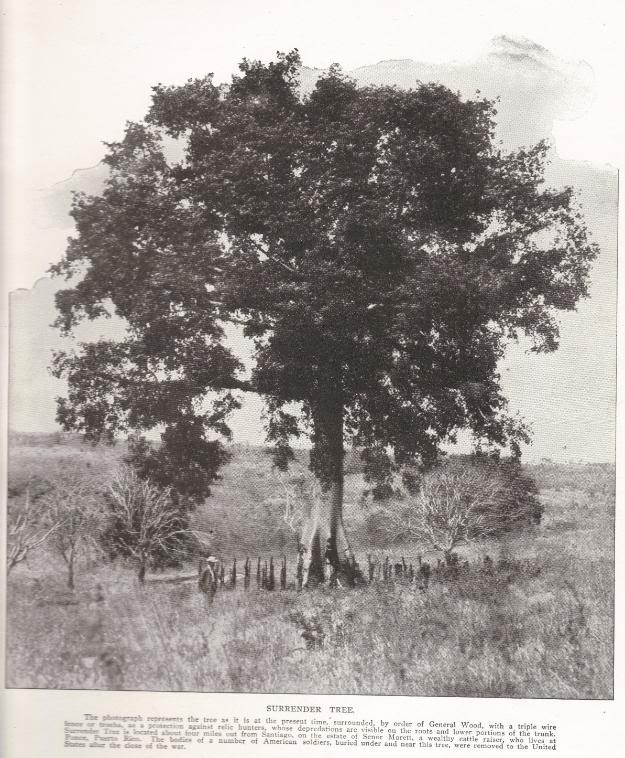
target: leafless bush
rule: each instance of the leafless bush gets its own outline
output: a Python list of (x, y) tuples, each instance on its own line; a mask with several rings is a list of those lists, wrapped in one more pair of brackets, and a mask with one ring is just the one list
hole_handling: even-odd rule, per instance
[(30, 553), (42, 546), (59, 527), (59, 522), (44, 518), (42, 511), (39, 507), (34, 507), (28, 488), (26, 490), (23, 504), (15, 500), (9, 505), (8, 515), (7, 552), (7, 573), (20, 563), (24, 561)]
[(308, 473), (299, 473), (288, 477), (278, 473), (278, 478), (281, 488), (280, 494), (265, 500), (268, 504), (282, 508), (282, 520), (294, 536), (299, 549), (301, 547), (302, 533), (306, 522), (310, 515), (315, 503), (322, 497), (321, 486), (316, 477)]
[(387, 509), (387, 529), (392, 539), (407, 539), (417, 541), (443, 553), (448, 562), (454, 549), (461, 545), (495, 536), (531, 523), (535, 516), (536, 503), (532, 493), (521, 492), (515, 480), (494, 465), (482, 465), (466, 461), (456, 462), (451, 461), (428, 472), (422, 479), (420, 491), (416, 496), (407, 499), (398, 506)]
[(178, 508), (172, 502), (170, 488), (159, 489), (147, 479), (141, 479), (131, 467), (121, 467), (114, 475), (108, 489), (107, 496), (109, 521), (104, 538), (112, 552), (130, 556), (138, 563), (138, 580), (143, 583), (150, 561), (158, 554), (174, 555), (178, 551), (184, 551), (186, 538), (196, 538), (195, 534), (186, 526), (186, 521)]
[(66, 472), (54, 482), (51, 489), (42, 499), (41, 504), (45, 521), (51, 525), (57, 524), (51, 539), (51, 545), (63, 559), (68, 569), (68, 587), (74, 590), (74, 579), (76, 560), (80, 554), (97, 548), (99, 531), (103, 523), (103, 516), (98, 507), (102, 485), (97, 477), (89, 475), (82, 471)]

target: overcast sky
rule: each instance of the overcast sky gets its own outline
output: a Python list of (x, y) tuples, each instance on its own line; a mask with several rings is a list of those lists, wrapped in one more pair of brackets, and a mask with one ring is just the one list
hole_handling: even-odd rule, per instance
[[(9, 53), (3, 60), (13, 106), (4, 134), (12, 156), (4, 172), (12, 186), (5, 241), (12, 254), (4, 276), (9, 288), (30, 287), (62, 255), (66, 238), (71, 231), (67, 210), (70, 189), (97, 189), (101, 181), (102, 142), (120, 138), (125, 120), (142, 118), (147, 108), (152, 84), (178, 82), (213, 71), (217, 80), (227, 80), (243, 56), (268, 59), (277, 51), (299, 47), (305, 66), (321, 69), (336, 61), (363, 83), (392, 83), (408, 87), (417, 79), (440, 81), (470, 97), (477, 88), (488, 96), (501, 96), (499, 137), (509, 149), (550, 136), (557, 151), (549, 179), (555, 184), (572, 183), (580, 189), (589, 224), (603, 251), (593, 273), (591, 299), (563, 319), (561, 348), (554, 356), (527, 356), (521, 346), (512, 349), (501, 370), (510, 404), (534, 426), (535, 439), (530, 456), (608, 460), (613, 456), (616, 238), (616, 173), (604, 164), (618, 152), (613, 83), (616, 39), (609, 26), (620, 23), (618, 4), (600, 2), (572, 11), (569, 3), (540, 3), (458, 2), (315, 3), (273, 2), (265, 4), (151, 0), (71, 0), (67, 2), (9, 3)], [(57, 284), (42, 280), (33, 290), (17, 292), (13, 298), (11, 426), (24, 430), (48, 430), (54, 427), (54, 394), (63, 389), (46, 374), (50, 351), (60, 340), (47, 326), (53, 318), (52, 297)], [(258, 404), (250, 400), (234, 422), (235, 434), (239, 440), (258, 441), (260, 433)], [(84, 336), (106, 334), (111, 325), (90, 325)]]

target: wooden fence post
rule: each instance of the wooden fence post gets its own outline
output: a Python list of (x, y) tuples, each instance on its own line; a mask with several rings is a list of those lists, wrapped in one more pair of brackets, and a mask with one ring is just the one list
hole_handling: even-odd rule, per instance
[(260, 557), (258, 557), (257, 566), (256, 579), (258, 588), (259, 587), (261, 587), (261, 561)]
[(272, 592), (275, 588), (275, 583), (274, 564), (273, 557), (270, 557), (269, 572), (268, 589)]
[(423, 562), (419, 569), (419, 573), (421, 580), (422, 587), (425, 591), (428, 587), (431, 574), (431, 568), (429, 563)]
[(287, 560), (285, 555), (283, 558), (280, 576), (280, 586), (282, 590), (285, 590), (287, 586)]
[(296, 569), (297, 591), (301, 591), (303, 582), (303, 552), (300, 550), (298, 554), (298, 557)]
[(236, 586), (237, 574), (236, 575), (237, 569), (237, 565), (236, 558), (234, 558), (233, 563), (231, 574), (231, 584), (233, 588), (233, 590)]
[(248, 556), (245, 561), (244, 572), (244, 589), (248, 589), (250, 584), (250, 560)]

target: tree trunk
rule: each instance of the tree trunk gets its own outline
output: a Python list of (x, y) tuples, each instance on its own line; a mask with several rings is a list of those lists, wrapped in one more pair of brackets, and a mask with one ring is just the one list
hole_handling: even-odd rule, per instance
[(139, 565), (138, 578), (139, 582), (143, 585), (145, 581), (145, 577), (147, 569), (147, 555), (144, 550), (141, 553)]
[(457, 555), (454, 551), (454, 547), (453, 546), (443, 551), (445, 563), (447, 567), (454, 565), (457, 561)]
[(342, 404), (336, 403), (332, 404), (328, 403), (324, 411), (315, 417), (315, 444), (318, 448), (318, 457), (322, 462), (322, 471), (316, 470), (322, 484), (322, 492), (320, 496), (315, 497), (310, 515), (304, 527), (302, 541), (304, 553), (303, 568), (303, 586), (324, 582), (328, 570), (331, 577), (351, 576), (354, 564), (353, 557), (345, 531), (343, 521), (344, 466), (343, 415)]

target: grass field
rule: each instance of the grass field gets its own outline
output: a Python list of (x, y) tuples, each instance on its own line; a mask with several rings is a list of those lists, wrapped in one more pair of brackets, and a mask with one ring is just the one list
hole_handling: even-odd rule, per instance
[[(52, 552), (42, 549), (8, 576), (7, 686), (15, 687), (330, 693), (581, 698), (611, 698), (613, 690), (613, 557), (614, 469), (610, 465), (544, 464), (529, 468), (538, 483), (545, 510), (542, 524), (514, 537), (459, 550), (469, 563), (456, 579), (435, 574), (426, 590), (405, 581), (373, 584), (355, 589), (278, 590), (270, 592), (252, 588), (219, 591), (211, 607), (194, 584), (137, 584), (133, 567), (95, 561), (79, 564), (74, 593), (66, 589), (63, 563)], [(281, 482), (263, 450), (256, 448), (237, 448), (211, 498), (195, 516), (198, 528), (213, 528), (215, 551), (225, 559), (293, 555), (296, 540), (282, 519)], [(46, 472), (81, 466), (103, 475), (115, 467), (121, 451), (25, 439), (12, 440), (9, 497), (22, 498), (25, 485), (45, 487)], [(410, 558), (423, 551), (419, 545), (390, 546), (381, 541), (375, 527), (379, 514), (359, 502), (363, 481), (353, 466), (346, 485), (346, 524), (360, 561), (366, 553)], [(483, 559), (487, 553), (494, 561), (493, 571), (485, 570)], [(303, 453), (295, 467), (304, 468)]]

